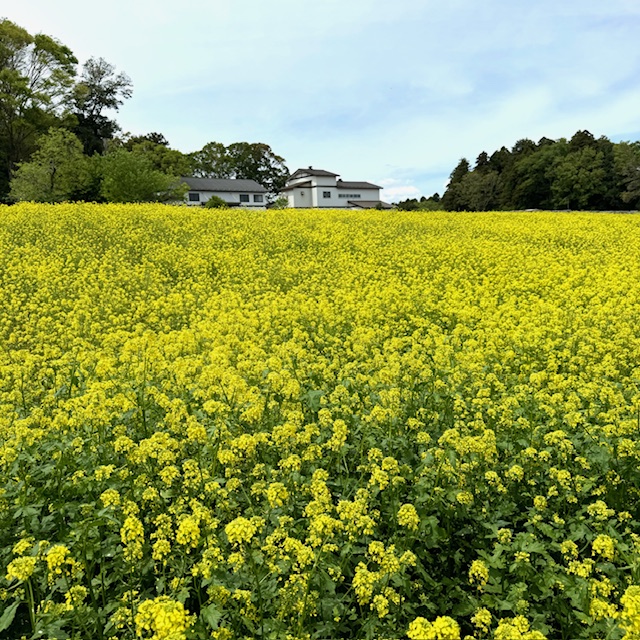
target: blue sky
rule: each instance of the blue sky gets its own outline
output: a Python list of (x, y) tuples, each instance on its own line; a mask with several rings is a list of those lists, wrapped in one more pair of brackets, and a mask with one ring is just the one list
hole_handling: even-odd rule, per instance
[(173, 147), (189, 153), (214, 140), (227, 144), (237, 141), (264, 142), (285, 159), (290, 170), (311, 165), (338, 173), (346, 180), (368, 180), (384, 186), (383, 198), (391, 201), (443, 191), (449, 174), (462, 156), (473, 162), (479, 153), (513, 145), (519, 138), (568, 137), (581, 128), (617, 141), (640, 139), (640, 2), (636, 0), (374, 0), (153, 0), (113, 0), (108, 4), (81, 0), (26, 0), (0, 12), (29, 31), (53, 35), (73, 50), (80, 61), (101, 56), (131, 77), (135, 91), (116, 116), (125, 131), (138, 134), (154, 131), (162, 132)]

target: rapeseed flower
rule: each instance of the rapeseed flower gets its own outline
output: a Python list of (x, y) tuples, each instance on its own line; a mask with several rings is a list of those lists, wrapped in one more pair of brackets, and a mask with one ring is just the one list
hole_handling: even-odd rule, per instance
[(243, 517), (238, 517), (225, 526), (225, 532), (230, 543), (234, 545), (240, 545), (251, 541), (257, 532), (257, 526), (250, 520)]
[(412, 640), (460, 640), (460, 627), (453, 619), (447, 616), (439, 616), (432, 623), (421, 617), (416, 618), (409, 626), (407, 636)]
[(411, 504), (403, 504), (398, 511), (397, 519), (399, 524), (413, 531), (417, 530), (420, 520), (415, 507)]
[(160, 596), (152, 600), (146, 600), (139, 604), (135, 618), (136, 634), (141, 637), (145, 637), (151, 640), (185, 640), (187, 631), (193, 622), (195, 617), (189, 615), (183, 604), (166, 596)]

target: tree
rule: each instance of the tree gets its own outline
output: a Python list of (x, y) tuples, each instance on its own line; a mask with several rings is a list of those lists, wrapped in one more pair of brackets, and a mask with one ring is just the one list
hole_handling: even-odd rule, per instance
[(186, 185), (180, 183), (179, 178), (161, 172), (155, 169), (149, 159), (142, 155), (122, 149), (118, 149), (100, 158), (102, 179), (101, 194), (106, 201), (113, 202), (141, 202), (182, 200), (187, 190)]
[(91, 183), (91, 175), (89, 159), (83, 155), (81, 141), (72, 133), (62, 129), (53, 129), (40, 139), (39, 148), (32, 156), (31, 160), (20, 164), (11, 182), (10, 196), (15, 200), (24, 200), (42, 202), (57, 202), (81, 198)]
[(439, 211), (443, 209), (443, 204), (442, 206), (440, 196), (437, 192), (429, 197), (421, 196), (419, 201), (415, 198), (411, 198), (398, 202), (396, 206), (398, 210), (417, 211)]
[(442, 205), (445, 210), (449, 210), (460, 211), (464, 209), (464, 205), (462, 201), (460, 186), (464, 177), (469, 173), (469, 163), (466, 158), (462, 158), (452, 172), (450, 176), (447, 188), (442, 198)]
[(210, 178), (221, 178), (226, 179), (234, 177), (234, 170), (231, 164), (231, 160), (226, 148), (222, 143), (216, 142), (208, 142), (201, 150), (191, 154), (191, 158), (193, 165), (193, 173), (194, 177)]
[(495, 209), (498, 203), (499, 189), (499, 174), (495, 171), (485, 169), (485, 170), (475, 170), (466, 174), (462, 179), (458, 187), (457, 195), (459, 208), (470, 211), (485, 211)]
[(510, 151), (503, 145), (500, 150), (496, 151), (490, 156), (489, 163), (491, 169), (501, 173), (511, 164), (513, 160)]
[(408, 199), (398, 202), (396, 206), (399, 210), (410, 211), (417, 211), (420, 207), (420, 202), (415, 198), (408, 198)]
[(134, 136), (128, 136), (123, 145), (129, 151), (133, 150), (133, 146), (137, 144), (151, 143), (162, 146), (169, 147), (169, 142), (163, 134), (158, 132), (151, 132), (147, 134)]
[(554, 168), (557, 162), (567, 154), (567, 141), (562, 139), (552, 144), (546, 144), (538, 148), (536, 152), (519, 157), (513, 166), (511, 176), (514, 180), (513, 188), (511, 194), (510, 208), (517, 209), (545, 209), (552, 208), (554, 203), (552, 188), (554, 177)]
[(538, 142), (537, 145), (538, 149), (541, 149), (542, 147), (555, 144), (555, 141), (549, 138), (543, 136)]
[(529, 139), (525, 138), (517, 141), (514, 145), (512, 149), (512, 154), (517, 155), (524, 155), (536, 152), (536, 143)]
[(119, 127), (116, 122), (103, 115), (105, 111), (113, 110), (117, 111), (126, 99), (130, 98), (132, 94), (132, 84), (130, 78), (124, 73), (116, 74), (115, 67), (102, 58), (90, 58), (84, 65), (82, 75), (73, 90), (72, 100), (77, 124), (73, 129), (83, 143), (85, 154), (103, 153), (105, 149), (104, 141), (113, 138)]
[(290, 172), (285, 164), (284, 158), (275, 154), (269, 145), (262, 143), (253, 143), (240, 142), (229, 145), (228, 152), (234, 172), (234, 177), (242, 179), (251, 179), (266, 188), (269, 193), (274, 195), (280, 192), (285, 185)]
[(628, 206), (635, 208), (640, 207), (640, 142), (621, 142), (614, 146), (615, 163), (619, 186), (618, 189), (621, 196), (621, 200)]
[(604, 160), (604, 154), (591, 146), (583, 146), (577, 151), (569, 153), (564, 157), (556, 161), (553, 171), (552, 193), (553, 197), (554, 208), (585, 209), (599, 208), (597, 203), (606, 192), (606, 170)]
[(285, 185), (290, 172), (285, 164), (284, 158), (275, 154), (269, 145), (262, 143), (253, 143), (241, 142), (233, 143), (227, 147), (217, 142), (210, 142), (199, 151), (191, 154), (193, 165), (192, 172), (195, 177), (252, 179), (264, 187), (273, 196), (280, 192)]
[(2, 163), (0, 170), (0, 198), (4, 199), (7, 194), (10, 180), (18, 163), (26, 161), (35, 149), (38, 137), (44, 133), (52, 126), (61, 124), (61, 118), (69, 102), (77, 61), (70, 49), (51, 37), (41, 34), (33, 36), (10, 20), (4, 19), (0, 21), (0, 159)]
[(141, 155), (145, 156), (150, 162), (154, 169), (170, 175), (179, 176), (188, 176), (192, 174), (193, 166), (193, 162), (191, 156), (170, 148), (167, 140), (160, 134), (153, 133), (145, 136), (138, 136), (128, 139), (124, 144), (124, 148)]
[(474, 169), (474, 171), (485, 172), (491, 169), (489, 157), (487, 153), (483, 151), (478, 155)]
[(590, 132), (586, 130), (582, 130), (575, 133), (569, 141), (568, 146), (570, 151), (579, 151), (586, 147), (596, 147), (596, 142), (594, 136)]
[[(483, 152), (479, 154), (473, 171), (469, 171), (469, 164), (464, 158), (453, 171), (442, 202), (445, 209), (452, 210), (498, 208), (504, 209), (565, 208), (599, 210), (613, 210), (631, 206), (640, 206), (640, 143), (613, 143), (604, 136), (596, 139), (589, 131), (577, 131), (569, 140), (562, 138), (555, 140), (542, 136), (537, 144), (526, 138), (516, 141), (511, 151), (504, 147), (489, 156)], [(409, 200), (398, 205), (405, 208), (423, 208), (422, 203)]]

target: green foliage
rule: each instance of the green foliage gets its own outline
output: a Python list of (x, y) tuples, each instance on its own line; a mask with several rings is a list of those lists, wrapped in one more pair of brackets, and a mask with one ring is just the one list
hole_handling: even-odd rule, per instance
[(130, 98), (132, 94), (132, 84), (130, 78), (124, 73), (115, 74), (115, 67), (102, 58), (90, 58), (84, 65), (83, 72), (81, 78), (74, 88), (73, 97), (73, 104), (77, 111), (89, 117), (100, 115), (105, 109), (118, 110), (124, 100)]
[(552, 187), (554, 179), (554, 168), (568, 153), (566, 141), (562, 139), (556, 143), (549, 145), (545, 145), (536, 153), (526, 155), (516, 160), (511, 170), (512, 186), (511, 201), (517, 209), (550, 208), (554, 207)]
[(5, 19), (0, 21), (0, 117), (0, 199), (6, 199), (9, 183), (18, 164), (27, 160), (36, 147), (38, 137), (47, 131), (50, 127), (62, 124), (62, 117), (72, 90), (77, 61), (71, 50), (54, 39), (44, 34), (32, 35), (11, 21)]
[(156, 143), (149, 140), (142, 140), (128, 145), (133, 153), (143, 156), (148, 160), (155, 170), (171, 175), (178, 176), (187, 176), (191, 174), (192, 168), (192, 161), (189, 155), (183, 153), (177, 150), (169, 148), (168, 145)]
[(217, 209), (224, 208), (228, 208), (228, 203), (222, 198), (213, 194), (204, 204), (204, 208), (213, 208)]
[(63, 129), (53, 129), (39, 140), (39, 148), (33, 155), (30, 161), (20, 164), (11, 182), (10, 196), (14, 199), (41, 202), (57, 202), (80, 199), (91, 183), (90, 161), (82, 152), (82, 145), (75, 135)]
[(86, 154), (103, 153), (105, 149), (105, 140), (112, 139), (119, 128), (116, 122), (108, 118), (102, 113), (106, 110), (118, 110), (124, 100), (132, 95), (131, 81), (127, 75), (123, 73), (116, 74), (114, 67), (103, 59), (90, 58), (84, 65), (82, 76), (73, 89), (72, 102), (77, 124), (72, 128), (81, 140)]
[(447, 189), (442, 199), (443, 208), (447, 210), (454, 210), (459, 211), (464, 210), (464, 199), (461, 186), (463, 179), (468, 175), (470, 166), (467, 158), (462, 158), (451, 174)]
[(621, 198), (626, 205), (636, 208), (640, 207), (640, 142), (621, 142), (615, 146), (614, 154), (615, 158), (616, 170), (620, 181), (619, 186), (621, 193)]
[(605, 187), (604, 182), (606, 174), (603, 164), (604, 160), (603, 154), (592, 147), (583, 147), (578, 150), (571, 152), (561, 159), (557, 161), (553, 169), (552, 195), (555, 208), (578, 209), (587, 209), (603, 191)]
[(150, 160), (143, 154), (118, 149), (103, 157), (100, 162), (102, 175), (101, 194), (104, 199), (109, 202), (145, 202), (158, 201), (162, 202), (182, 200), (187, 190), (186, 185), (180, 183), (178, 178), (161, 172), (154, 168)]
[(596, 139), (589, 131), (579, 131), (568, 141), (562, 137), (556, 141), (542, 137), (537, 144), (529, 139), (519, 139), (509, 151), (505, 146), (490, 156), (484, 152), (480, 153), (473, 170), (469, 170), (469, 163), (463, 159), (452, 173), (442, 201), (444, 209), (480, 211), (491, 209), (563, 209), (616, 210), (639, 204), (640, 186), (637, 175), (640, 162), (627, 143), (614, 144), (605, 137)]
[(285, 164), (284, 158), (275, 154), (269, 145), (262, 143), (253, 143), (241, 142), (233, 143), (227, 147), (220, 143), (210, 142), (199, 151), (191, 155), (193, 163), (192, 173), (195, 177), (251, 179), (266, 188), (270, 194), (277, 194), (285, 185), (290, 172)]
[(234, 177), (234, 173), (230, 158), (225, 147), (222, 143), (214, 142), (209, 142), (200, 150), (191, 154), (191, 158), (193, 163), (193, 174), (195, 177), (228, 179)]
[(443, 207), (439, 193), (435, 193), (428, 198), (422, 196), (419, 200), (415, 198), (411, 198), (400, 202), (396, 205), (399, 210), (414, 211), (441, 211)]
[(472, 211), (484, 211), (496, 209), (498, 205), (500, 184), (500, 178), (498, 172), (488, 169), (488, 162), (481, 170), (477, 169), (465, 175), (458, 186), (456, 197), (459, 208)]
[(280, 196), (271, 204), (270, 208), (277, 209), (285, 209), (289, 207), (288, 198), (285, 196)]

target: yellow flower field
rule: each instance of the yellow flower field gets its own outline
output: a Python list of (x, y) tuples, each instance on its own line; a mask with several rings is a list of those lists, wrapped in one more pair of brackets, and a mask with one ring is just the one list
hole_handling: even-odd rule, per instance
[(483, 214), (325, 211), (213, 211), (156, 205), (20, 205), (0, 209), (0, 637), (183, 640), (189, 638), (493, 640), (640, 639), (640, 217), (606, 214), (498, 213)]

